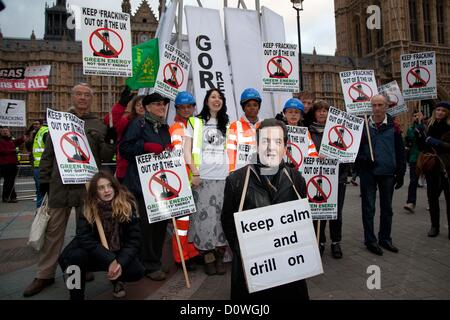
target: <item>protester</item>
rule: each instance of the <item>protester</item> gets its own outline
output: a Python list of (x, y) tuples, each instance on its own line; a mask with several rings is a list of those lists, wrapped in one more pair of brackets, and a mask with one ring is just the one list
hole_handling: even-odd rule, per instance
[[(81, 273), (81, 287), (77, 289), (69, 289), (71, 300), (84, 300), (86, 271), (106, 271), (108, 280), (113, 283), (113, 295), (117, 298), (124, 297), (126, 293), (123, 282), (137, 281), (143, 277), (144, 269), (138, 258), (138, 254), (141, 242), (139, 222), (135, 200), (131, 193), (124, 188), (109, 172), (101, 171), (92, 178), (89, 185), (83, 215), (78, 218), (76, 237), (71, 241), (63, 251), (59, 259), (61, 268), (66, 275), (70, 275), (67, 268), (71, 266), (79, 266)], [(95, 221), (97, 216), (102, 225), (109, 250), (102, 245)]]
[[(431, 222), (431, 227), (428, 233), (428, 237), (435, 237), (439, 235), (440, 229), (440, 211), (439, 200), (440, 194), (444, 191), (446, 205), (449, 234), (448, 236), (450, 240), (450, 197), (449, 178), (448, 173), (450, 169), (450, 103), (446, 101), (441, 101), (436, 106), (426, 127), (422, 124), (417, 132), (418, 146), (422, 153), (431, 153), (437, 155), (434, 158), (434, 164), (429, 170), (425, 171), (425, 164), (420, 167), (425, 174), (427, 187), (427, 192)], [(423, 116), (420, 112), (418, 121), (422, 122)], [(417, 165), (419, 168), (419, 161)]]
[(408, 128), (407, 133), (405, 139), (405, 144), (407, 155), (407, 161), (409, 165), (410, 183), (409, 183), (407, 200), (404, 209), (410, 213), (414, 213), (416, 204), (417, 194), (418, 181), (418, 177), (416, 173), (416, 165), (419, 154), (419, 151), (415, 131), (418, 130), (419, 123), (417, 114), (413, 114), (413, 121), (412, 125)]
[[(362, 201), (362, 216), (364, 231), (365, 244), (368, 250), (373, 253), (378, 255), (382, 255), (383, 251), (380, 246), (391, 252), (398, 252), (398, 249), (392, 243), (391, 233), (393, 212), (392, 207), (392, 202), (394, 190), (402, 187), (406, 168), (405, 150), (401, 133), (400, 128), (394, 124), (392, 117), (386, 113), (388, 105), (386, 98), (382, 95), (376, 95), (371, 99), (372, 109), (372, 114), (369, 119), (369, 132), (364, 128), (363, 134), (359, 151), (356, 162), (359, 168), (361, 197)], [(379, 190), (380, 204), (380, 227), (378, 235), (378, 244), (374, 231), (375, 202), (377, 189)], [(374, 161), (372, 161), (368, 137), (370, 135), (373, 152)]]
[[(120, 147), (120, 143), (129, 124), (137, 117), (143, 117), (145, 111), (142, 105), (143, 95), (135, 96), (130, 90), (128, 86), (125, 86), (125, 88), (122, 92), (119, 101), (112, 107), (112, 122), (116, 132), (117, 136), (116, 166), (116, 171), (115, 175), (119, 182), (123, 183), (128, 165), (128, 161), (122, 157), (119, 151)], [(131, 100), (131, 111), (129, 114), (125, 114), (128, 105)], [(105, 115), (104, 121), (107, 126), (109, 125), (109, 115)]]
[[(39, 252), (37, 276), (23, 294), (26, 298), (40, 292), (46, 287), (54, 283), (58, 257), (64, 242), (64, 237), (67, 224), (73, 206), (78, 217), (82, 215), (83, 200), (86, 193), (85, 184), (63, 184), (58, 167), (53, 142), (48, 135), (40, 164), (40, 190), (42, 194), (48, 193), (49, 219), (42, 248)], [(93, 91), (87, 83), (81, 83), (73, 86), (71, 98), (73, 107), (68, 110), (84, 121), (84, 128), (91, 151), (99, 168), (102, 161), (107, 161), (112, 158), (115, 146), (104, 140), (107, 129), (100, 119), (90, 112), (93, 100)]]
[[(195, 99), (189, 92), (183, 91), (176, 96), (175, 103), (176, 113), (173, 125), (169, 129), (173, 146), (176, 149), (183, 150), (183, 138), (185, 134), (188, 119), (194, 114), (196, 105)], [(194, 244), (188, 241), (188, 233), (190, 222), (190, 218), (189, 215), (177, 218), (176, 223), (177, 230), (187, 270), (192, 272), (196, 269), (193, 257), (199, 256), (199, 253), (195, 247)], [(174, 260), (177, 264), (181, 264), (181, 258), (179, 252), (175, 232), (172, 237), (172, 252)], [(190, 176), (190, 170), (188, 166), (186, 166), (188, 174)]]
[(250, 294), (247, 289), (234, 217), (234, 213), (238, 212), (248, 169), (250, 170), (247, 190), (244, 196), (243, 210), (248, 210), (296, 200), (299, 198), (298, 193), (302, 198), (306, 198), (306, 182), (299, 172), (286, 165), (283, 159), (286, 153), (288, 139), (286, 126), (280, 121), (273, 119), (263, 120), (257, 130), (257, 137), (258, 159), (256, 164), (250, 164), (233, 172), (226, 180), (224, 204), (222, 209), (221, 218), (223, 229), (233, 254), (231, 281), (231, 300), (250, 300), (257, 301), (274, 300), (309, 299), (306, 281), (302, 280), (293, 282)]
[[(338, 200), (337, 207), (338, 211), (336, 220), (330, 220), (329, 225), (331, 242), (331, 250), (333, 258), (338, 259), (342, 258), (343, 255), (340, 243), (342, 239), (342, 214), (345, 198), (347, 177), (348, 177), (350, 170), (350, 164), (341, 163), (339, 166), (338, 195)], [(309, 128), (310, 134), (318, 152), (320, 152), (320, 148), (328, 115), (329, 105), (324, 100), (315, 101), (312, 111), (315, 120)], [(319, 248), (321, 255), (323, 254), (325, 247), (326, 240), (325, 231), (327, 220), (322, 220), (320, 223), (320, 227)]]
[(223, 192), (225, 185), (225, 179), (228, 174), (226, 147), (226, 133), (229, 120), (228, 116), (225, 95), (219, 90), (214, 88), (207, 91), (200, 114), (189, 119), (184, 145), (184, 153), (186, 162), (189, 166), (192, 173), (192, 189), (197, 208), (197, 212), (191, 215), (191, 223), (189, 233), (189, 241), (193, 243), (202, 255), (204, 260), (205, 273), (209, 275), (217, 274), (222, 275), (226, 273), (223, 259), (227, 244), (220, 221), (220, 214), (223, 202)]
[(237, 159), (238, 152), (237, 150), (239, 145), (256, 146), (256, 129), (259, 123), (258, 115), (261, 105), (262, 100), (260, 94), (256, 89), (248, 88), (243, 91), (241, 95), (240, 103), (244, 113), (239, 120), (232, 123), (229, 128), (227, 136), (227, 152), (229, 164), (229, 171), (231, 172), (255, 160), (251, 156), (246, 160), (241, 160)]
[(8, 127), (0, 127), (0, 177), (3, 177), (4, 180), (2, 196), (2, 201), (8, 203), (17, 203), (17, 195), (15, 191), (15, 181), (18, 170), (18, 161), (16, 151), (16, 147), (20, 146), (24, 142), (28, 141), (29, 137), (25, 135), (22, 137), (14, 140)]
[(142, 238), (141, 252), (140, 257), (145, 268), (145, 275), (151, 279), (157, 281), (165, 280), (167, 274), (161, 270), (161, 261), (162, 253), (168, 220), (165, 220), (150, 224), (148, 220), (147, 212), (144, 200), (144, 194), (141, 185), (136, 161), (135, 157), (143, 154), (152, 153), (159, 154), (165, 150), (172, 149), (169, 128), (165, 120), (169, 99), (162, 96), (158, 93), (153, 93), (146, 96), (142, 101), (145, 111), (144, 116), (135, 118), (129, 125), (120, 145), (120, 153), (128, 162), (128, 166), (124, 180), (124, 184), (133, 194), (137, 200), (139, 209)]
[(314, 95), (306, 90), (298, 95), (299, 100), (301, 101), (304, 107), (304, 109), (303, 114), (304, 112), (303, 120), (303, 124), (305, 127), (309, 127), (314, 121), (314, 111), (313, 113)]

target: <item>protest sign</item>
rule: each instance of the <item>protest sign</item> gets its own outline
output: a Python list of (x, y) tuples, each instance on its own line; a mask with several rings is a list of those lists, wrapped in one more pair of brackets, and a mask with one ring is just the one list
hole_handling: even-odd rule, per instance
[(250, 293), (285, 284), (317, 275), (323, 273), (322, 265), (315, 234), (309, 204), (307, 198), (298, 200), (250, 210), (234, 213), (235, 223), (247, 285)]
[(124, 77), (131, 77), (133, 73), (132, 66), (130, 14), (95, 8), (82, 7), (81, 12), (81, 27), (79, 32), (82, 42), (83, 64), (83, 74), (88, 75), (111, 76)]
[(83, 184), (89, 182), (94, 174), (98, 172), (97, 166), (84, 130), (84, 121), (71, 113), (55, 111), (51, 109), (47, 109), (47, 120), (50, 136), (51, 137), (58, 166), (58, 168), (63, 184)]
[(351, 115), (346, 112), (331, 107), (329, 110), (328, 116), (319, 153), (326, 157), (339, 159), (338, 160), (343, 163), (354, 163), (358, 152), (364, 125), (364, 119)]
[(17, 91), (32, 91), (47, 90), (50, 71), (51, 69), (51, 65), (41, 65), (39, 66), (18, 67), (14, 68), (0, 68), (0, 90)]
[(248, 164), (253, 164), (257, 163), (257, 147), (255, 143), (254, 144), (238, 143), (237, 147), (236, 156), (236, 163), (235, 170), (237, 170), (247, 165)]
[(315, 220), (333, 220), (337, 219), (338, 184), (339, 180), (339, 162), (337, 159), (327, 158), (322, 159), (318, 157), (309, 157), (304, 160), (303, 166), (301, 168), (302, 174), (306, 181), (306, 190), (311, 209), (312, 219)]
[(373, 70), (355, 70), (353, 71), (348, 71), (340, 72), (340, 77), (347, 113), (362, 115), (371, 113), (372, 109), (371, 102), (371, 98), (378, 93), (377, 85), (375, 78), (375, 74)]
[(400, 114), (408, 111), (408, 109), (400, 89), (396, 80), (389, 83), (384, 85), (383, 85), (378, 88), (379, 93), (386, 97), (388, 104), (388, 108), (387, 113), (394, 117)]
[(141, 185), (143, 192), (149, 223), (153, 223), (172, 218), (189, 214), (196, 212), (196, 209), (191, 190), (184, 160), (182, 150), (175, 150), (171, 152), (165, 151), (159, 154), (147, 154), (136, 156), (136, 159)]
[(11, 127), (26, 127), (26, 112), (25, 101), (19, 100), (0, 99), (0, 125)]
[(290, 164), (293, 164), (296, 170), (300, 170), (303, 163), (304, 158), (309, 156), (309, 139), (308, 128), (304, 127), (292, 126), (287, 126), (288, 132), (287, 155), (286, 153), (285, 161)]
[(403, 96), (406, 101), (432, 99), (437, 99), (436, 65), (436, 59), (435, 52), (424, 52), (420, 53), (408, 54), (401, 55), (401, 70), (402, 82)]
[(187, 86), (190, 64), (190, 58), (182, 51), (168, 43), (165, 43), (163, 53), (160, 59), (160, 65), (155, 85), (155, 92), (158, 92), (174, 101), (179, 92), (186, 90)]
[(262, 82), (263, 91), (276, 92), (299, 92), (298, 51), (297, 45), (293, 44), (284, 43), (264, 42), (262, 52), (263, 57), (262, 72)]
[(133, 73), (133, 77), (127, 79), (126, 84), (133, 90), (144, 88), (150, 88), (154, 87), (158, 71), (159, 65), (159, 54), (158, 39), (153, 39), (149, 41), (132, 47)]

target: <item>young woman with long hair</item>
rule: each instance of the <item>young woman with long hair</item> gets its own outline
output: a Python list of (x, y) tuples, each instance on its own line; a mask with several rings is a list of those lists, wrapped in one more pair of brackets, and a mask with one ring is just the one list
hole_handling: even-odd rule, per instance
[[(140, 262), (138, 256), (141, 239), (139, 220), (135, 200), (132, 194), (123, 186), (109, 172), (101, 171), (92, 178), (88, 188), (84, 210), (84, 215), (79, 217), (76, 236), (63, 251), (59, 259), (60, 266), (65, 274), (69, 275), (73, 270), (67, 270), (68, 267), (77, 266), (81, 272), (81, 287), (77, 289), (69, 289), (71, 300), (83, 300), (86, 280), (86, 272), (107, 271), (107, 278), (113, 283), (113, 294), (116, 298), (125, 296), (124, 282), (136, 281), (142, 278), (144, 274), (144, 268)], [(101, 243), (95, 220), (96, 216), (100, 218), (108, 245), (109, 251)]]
[(205, 264), (205, 271), (208, 275), (219, 274), (225, 274), (226, 270), (223, 264), (223, 258), (227, 244), (220, 220), (221, 209), (223, 202), (223, 193), (225, 185), (225, 180), (228, 174), (228, 169), (226, 149), (226, 133), (229, 120), (225, 96), (220, 90), (214, 88), (207, 91), (201, 112), (197, 117), (191, 117), (188, 122), (184, 144), (184, 153), (186, 162), (189, 166), (192, 173), (192, 189), (197, 208), (197, 212), (191, 216), (191, 224), (189, 232), (189, 239), (203, 255)]

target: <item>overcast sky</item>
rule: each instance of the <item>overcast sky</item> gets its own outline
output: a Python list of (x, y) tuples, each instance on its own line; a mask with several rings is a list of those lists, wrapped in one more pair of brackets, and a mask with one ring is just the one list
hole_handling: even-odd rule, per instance
[[(334, 0), (308, 0), (304, 2), (304, 11), (300, 12), (301, 18), (302, 51), (305, 53), (312, 53), (314, 46), (318, 54), (334, 55), (336, 47), (334, 12)], [(45, 0), (3, 0), (7, 8), (0, 13), (0, 28), (4, 37), (14, 37), (29, 38), (34, 28), (37, 38), (42, 38), (44, 34), (44, 24)], [(261, 6), (266, 6), (284, 17), (287, 41), (291, 43), (297, 43), (297, 29), (296, 12), (292, 7), (290, 0), (260, 0)], [(95, 0), (95, 7), (120, 11), (122, 0)], [(201, 0), (204, 7), (213, 8), (220, 8), (224, 5), (222, 0)], [(68, 0), (68, 4), (92, 6), (93, 0)], [(158, 0), (147, 0), (157, 17), (158, 14)], [(138, 7), (142, 0), (131, 0), (133, 14)], [(250, 10), (255, 8), (255, 1), (251, 0), (244, 0)], [(197, 5), (197, 0), (184, 0), (185, 5)], [(237, 0), (229, 0), (227, 5), (236, 7)], [(49, 0), (48, 3), (52, 5), (55, 0)]]

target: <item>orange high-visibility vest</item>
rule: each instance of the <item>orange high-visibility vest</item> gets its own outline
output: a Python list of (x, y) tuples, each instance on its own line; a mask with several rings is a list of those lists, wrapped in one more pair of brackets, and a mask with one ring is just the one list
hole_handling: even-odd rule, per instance
[(249, 145), (256, 146), (256, 130), (259, 125), (259, 121), (254, 125), (247, 120), (245, 116), (242, 116), (239, 121), (234, 121), (230, 126), (227, 135), (227, 152), (229, 163), (229, 173), (237, 169), (236, 165), (237, 149), (239, 144), (245, 144)]

